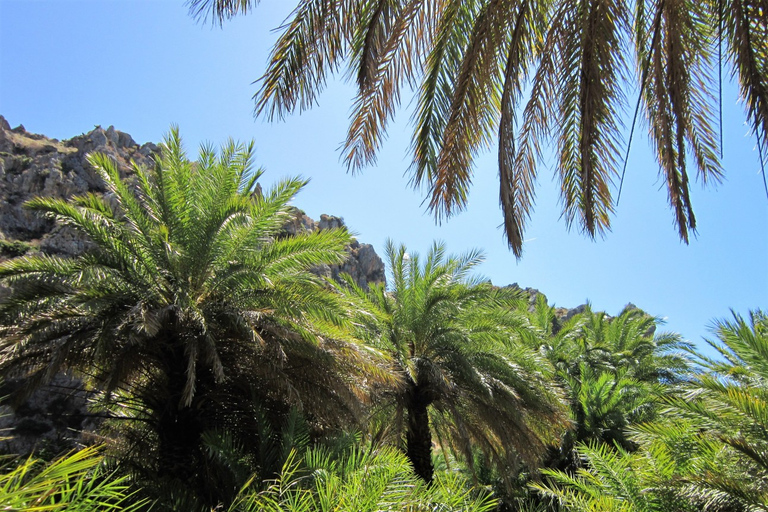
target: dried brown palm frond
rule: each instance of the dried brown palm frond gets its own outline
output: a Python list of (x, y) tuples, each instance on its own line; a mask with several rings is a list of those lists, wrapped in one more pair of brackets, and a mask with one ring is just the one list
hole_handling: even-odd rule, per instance
[(256, 115), (264, 114), (270, 119), (278, 119), (298, 108), (300, 112), (313, 106), (317, 95), (325, 85), (326, 76), (337, 71), (341, 60), (349, 50), (349, 40), (355, 23), (358, 19), (357, 11), (352, 0), (302, 0), (292, 14), (292, 19), (280, 28), (283, 32), (273, 48), (268, 69), (260, 80), (260, 90), (254, 95)]
[[(516, 256), (521, 257), (522, 237), (524, 224), (529, 217), (534, 200), (534, 188), (536, 177), (534, 160), (526, 159), (524, 163), (516, 160), (515, 143), (515, 133), (516, 111), (523, 94), (523, 88), (528, 80), (530, 60), (537, 47), (536, 40), (544, 26), (544, 18), (540, 9), (541, 3), (534, 0), (526, 0), (520, 3), (515, 13), (504, 72), (504, 82), (500, 109), (498, 160), (499, 164), (500, 192), (500, 202), (504, 217), (505, 233)], [(527, 154), (524, 148), (516, 156)]]
[(669, 198), (681, 239), (688, 242), (690, 231), (695, 231), (696, 223), (690, 198), (686, 152), (692, 153), (700, 176), (705, 183), (709, 179), (719, 179), (720, 173), (717, 152), (717, 141), (712, 126), (712, 98), (705, 90), (695, 89), (693, 84), (712, 84), (708, 69), (711, 64), (711, 28), (702, 23), (706, 6), (696, 5), (686, 0), (665, 0), (658, 3), (654, 21), (652, 45), (647, 52), (648, 73), (645, 85), (645, 106), (650, 125), (650, 133), (667, 185)]
[(467, 200), (466, 194), (472, 177), (472, 161), (479, 148), (492, 145), (492, 131), (496, 121), (500, 90), (496, 85), (499, 81), (503, 55), (500, 51), (507, 38), (507, 25), (513, 18), (513, 3), (502, 0), (485, 3), (475, 16), (468, 45), (456, 76), (447, 119), (442, 135), (441, 146), (433, 179), (430, 183), (431, 195), (429, 206), (439, 220), (443, 214), (448, 217), (456, 210), (462, 210)]

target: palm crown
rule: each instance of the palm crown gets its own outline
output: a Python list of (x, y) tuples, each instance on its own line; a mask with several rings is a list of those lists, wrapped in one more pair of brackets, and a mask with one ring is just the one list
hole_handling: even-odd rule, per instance
[(304, 407), (307, 414), (329, 425), (354, 416), (365, 396), (365, 384), (385, 375), (374, 367), (375, 351), (360, 349), (346, 332), (343, 306), (332, 291), (309, 269), (316, 265), (341, 263), (350, 237), (346, 230), (333, 229), (282, 237), (282, 228), (292, 210), (288, 203), (306, 182), (287, 178), (265, 193), (256, 182), (262, 172), (252, 170), (252, 147), (230, 143), (218, 154), (205, 146), (196, 164), (187, 160), (176, 129), (168, 137), (154, 169), (148, 171), (134, 166), (132, 184), (121, 178), (114, 162), (104, 155), (94, 154), (89, 160), (108, 188), (104, 198), (91, 194), (66, 200), (38, 198), (27, 204), (82, 232), (92, 244), (89, 251), (73, 259), (41, 254), (0, 263), (0, 277), (12, 292), (0, 305), (0, 371), (5, 376), (25, 376), (32, 387), (62, 370), (73, 370), (91, 378), (97, 388), (124, 402), (117, 414), (131, 416), (130, 411), (140, 411), (138, 419), (153, 426), (161, 471), (183, 478), (197, 474), (195, 458), (203, 431), (213, 428), (252, 432), (257, 404), (289, 403)]
[[(691, 430), (698, 428), (699, 435), (694, 439), (696, 457), (692, 457), (690, 474), (682, 482), (681, 491), (687, 498), (727, 510), (765, 510), (768, 506), (768, 371), (768, 317), (764, 311), (751, 311), (747, 319), (733, 312), (733, 319), (717, 321), (713, 330), (718, 339), (708, 342), (718, 353), (718, 359), (699, 358), (706, 372), (693, 375), (686, 395), (670, 397), (669, 402), (675, 412), (691, 423)], [(675, 427), (662, 427), (652, 434), (670, 437)]]
[(404, 247), (388, 242), (386, 252), (389, 261), (391, 291), (377, 285), (367, 292), (348, 282), (358, 305), (361, 336), (391, 354), (405, 380), (405, 385), (393, 393), (394, 414), (388, 409), (388, 426), (398, 434), (404, 431), (407, 454), (419, 476), (428, 481), (432, 478), (432, 432), (443, 450), (453, 450), (471, 463), (474, 449), (481, 449), (495, 462), (513, 472), (516, 464), (522, 462), (536, 464), (540, 449), (556, 426), (563, 423), (564, 416), (557, 392), (547, 383), (548, 366), (545, 360), (519, 343), (519, 337), (528, 324), (513, 309), (518, 298), (507, 290), (494, 288), (491, 284), (471, 275), (471, 271), (482, 259), (480, 252), (472, 252), (460, 257), (447, 257), (444, 245), (434, 244), (423, 263), (419, 255), (409, 255)]
[(614, 510), (631, 511), (710, 510), (714, 511), (765, 510), (768, 506), (766, 487), (768, 472), (766, 424), (767, 413), (766, 388), (768, 341), (766, 315), (760, 311), (753, 311), (748, 319), (735, 314), (733, 319), (717, 322), (714, 330), (718, 339), (710, 344), (720, 353), (717, 359), (699, 358), (706, 372), (691, 373), (680, 394), (666, 391), (665, 398), (670, 408), (654, 422), (637, 425), (633, 428), (634, 440), (644, 448), (632, 454), (608, 445), (582, 444), (577, 448), (587, 465), (575, 472), (545, 471), (550, 481), (533, 485), (546, 496), (557, 500), (561, 506), (570, 510)]
[(582, 457), (574, 448), (580, 443), (601, 443), (611, 447), (618, 446), (627, 450), (635, 450), (638, 446), (627, 434), (627, 427), (656, 418), (661, 410), (658, 396), (663, 392), (670, 392), (683, 381), (692, 364), (686, 353), (692, 350), (692, 345), (682, 340), (680, 335), (656, 331), (661, 321), (630, 305), (617, 316), (612, 318), (602, 312), (595, 312), (588, 304), (582, 311), (563, 321), (557, 319), (554, 307), (548, 305), (545, 298), (540, 295), (530, 313), (531, 320), (545, 335), (529, 341), (545, 355), (555, 368), (557, 378), (565, 388), (570, 402), (574, 428), (563, 435), (558, 450), (551, 450), (546, 465), (572, 471), (583, 464)]

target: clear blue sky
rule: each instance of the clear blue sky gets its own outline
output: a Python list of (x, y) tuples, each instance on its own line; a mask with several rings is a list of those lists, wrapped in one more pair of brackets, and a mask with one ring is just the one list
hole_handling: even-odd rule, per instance
[(65, 140), (98, 126), (113, 126), (132, 135), (137, 142), (159, 141), (172, 123), (178, 124), (191, 154), (203, 140), (219, 144), (229, 138), (256, 141), (258, 163), (266, 168), (268, 183), (286, 175), (301, 175), (312, 179), (295, 204), (317, 219), (322, 212), (341, 216), (362, 242), (373, 243), (380, 255), (387, 236), (406, 244), (412, 251), (425, 253), (434, 238), (446, 241), (451, 252), (458, 253), (479, 246), (488, 256), (480, 271), (498, 285), (515, 282), (542, 290), (557, 306), (572, 307), (589, 300), (595, 308), (615, 315), (629, 301), (668, 321), (666, 328), (699, 343), (714, 319), (729, 316), (729, 308), (743, 314), (750, 309), (768, 308), (768, 204), (759, 170), (758, 157), (733, 85), (724, 91), (725, 181), (715, 188), (693, 187), (692, 198), (699, 226), (698, 236), (687, 247), (678, 240), (662, 179), (645, 141), (645, 125), (636, 133), (622, 198), (613, 221), (613, 231), (595, 243), (565, 228), (550, 170), (541, 171), (536, 210), (528, 229), (524, 258), (517, 263), (501, 237), (497, 170), (492, 150), (477, 162), (468, 210), (438, 227), (422, 206), (423, 194), (408, 188), (409, 109), (402, 108), (376, 165), (353, 177), (344, 170), (337, 149), (344, 137), (353, 91), (345, 82), (330, 82), (315, 109), (274, 124), (252, 118), (254, 82), (263, 72), (276, 28), (292, 8), (292, 0), (263, 0), (253, 14), (232, 20), (220, 29), (197, 23), (189, 17), (182, 0), (0, 0), (0, 113), (14, 126), (22, 124), (30, 131)]

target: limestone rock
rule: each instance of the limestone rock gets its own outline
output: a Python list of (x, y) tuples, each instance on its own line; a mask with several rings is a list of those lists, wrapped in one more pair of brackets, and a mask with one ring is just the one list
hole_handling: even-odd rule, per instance
[[(0, 431), (5, 433), (0, 443), (0, 452), (16, 454), (28, 454), (34, 451), (38, 453), (42, 451), (54, 455), (92, 441), (93, 434), (100, 420), (88, 411), (88, 394), (78, 379), (64, 374), (58, 374), (46, 386), (34, 392), (25, 402), (14, 408), (9, 405), (0, 405)], [(4, 395), (13, 391), (21, 383), (11, 382), (1, 386)]]
[[(385, 283), (385, 267), (383, 262), (370, 244), (361, 244), (356, 239), (346, 247), (350, 255), (344, 263), (332, 266), (324, 265), (314, 269), (316, 274), (339, 280), (341, 274), (349, 274), (356, 283), (364, 289), (368, 289), (369, 283)], [(342, 218), (330, 215), (322, 214), (317, 222), (310, 218), (303, 211), (296, 209), (291, 219), (283, 225), (285, 234), (293, 235), (303, 232), (308, 232), (326, 229), (336, 229), (347, 228)]]
[(96, 151), (106, 153), (116, 161), (122, 173), (130, 172), (132, 161), (144, 166), (151, 166), (156, 146), (147, 151), (144, 146), (139, 147), (130, 136), (111, 127), (106, 131), (99, 127), (86, 134), (62, 142), (40, 135), (27, 132), (22, 125), (11, 130), (7, 121), (0, 115), (0, 239), (25, 241), (46, 252), (66, 254), (76, 254), (84, 249), (84, 242), (71, 231), (55, 227), (53, 222), (23, 208), (25, 202), (37, 196), (65, 198), (92, 192), (104, 192), (103, 185), (93, 172), (87, 160), (87, 154)]

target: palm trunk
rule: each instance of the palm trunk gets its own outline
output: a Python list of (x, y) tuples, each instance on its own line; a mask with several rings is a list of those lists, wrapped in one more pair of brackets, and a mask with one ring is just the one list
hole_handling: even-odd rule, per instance
[(408, 430), (406, 436), (406, 454), (414, 468), (414, 472), (428, 484), (432, 483), (434, 470), (432, 462), (432, 443), (428, 412), (429, 401), (420, 391), (418, 387), (412, 387), (407, 407), (408, 413)]
[(198, 465), (196, 460), (200, 447), (202, 428), (198, 412), (191, 407), (180, 407), (180, 403), (186, 381), (184, 362), (183, 358), (167, 362), (169, 370), (167, 387), (168, 399), (163, 405), (159, 415), (157, 429), (159, 445), (159, 455), (158, 468), (161, 476), (188, 481), (194, 477), (195, 469)]
[(215, 390), (215, 381), (212, 371), (208, 368), (198, 368), (196, 372), (196, 392), (191, 404), (187, 406), (181, 406), (183, 393), (187, 380), (187, 363), (182, 344), (176, 344), (164, 352), (167, 375), (165, 400), (159, 406), (157, 417), (158, 451), (158, 477), (182, 483), (184, 487), (191, 490), (201, 500), (212, 507), (222, 502), (224, 490), (215, 487), (206, 471), (206, 461), (202, 444), (202, 434), (214, 421), (213, 412), (206, 404), (206, 397)]

